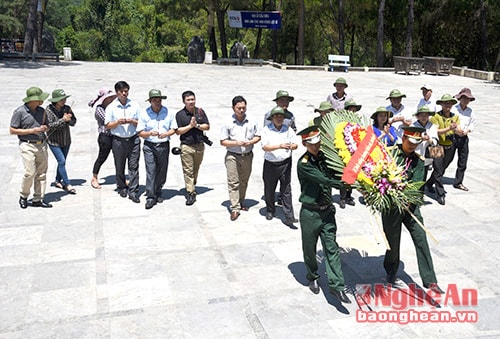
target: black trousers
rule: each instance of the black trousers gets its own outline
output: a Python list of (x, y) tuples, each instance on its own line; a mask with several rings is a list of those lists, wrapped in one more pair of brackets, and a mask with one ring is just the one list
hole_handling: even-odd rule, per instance
[(291, 157), (283, 161), (277, 162), (264, 161), (263, 169), (264, 193), (266, 205), (266, 211), (273, 213), (275, 212), (275, 201), (274, 196), (278, 181), (280, 184), (280, 193), (282, 200), (282, 206), (283, 212), (286, 218), (290, 219), (294, 218), (294, 214), (292, 202), (291, 187), (291, 172), (292, 160)]
[(147, 199), (156, 201), (157, 197), (161, 197), (163, 187), (166, 181), (169, 159), (169, 149), (170, 151), (169, 141), (160, 143), (154, 143), (145, 141), (143, 146), (146, 174), (146, 195)]
[(464, 175), (466, 170), (469, 152), (469, 140), (468, 136), (455, 136), (454, 148), (457, 152), (458, 157), (457, 168), (455, 176), (454, 185), (458, 185), (463, 184)]
[[(113, 137), (112, 148), (114, 158), (116, 175), (116, 182), (119, 190), (128, 189), (129, 195), (138, 193), (139, 184), (139, 171), (138, 173), (140, 154), (140, 140), (137, 135), (130, 138), (120, 138), (115, 136)], [(129, 185), (127, 187), (125, 179), (125, 165), (128, 164)]]
[(442, 181), (442, 178), (445, 172), (449, 165), (453, 161), (454, 153), (454, 146), (444, 146), (444, 155), (442, 158), (438, 158), (434, 159), (433, 164), (433, 171), (430, 177), (426, 183), (426, 185), (430, 186), (435, 185), (436, 194), (439, 196), (444, 196), (445, 192)]
[(112, 149), (112, 144), (113, 136), (108, 134), (103, 133), (99, 133), (98, 138), (98, 143), (99, 149), (98, 156), (94, 164), (93, 169), (93, 174), (98, 174), (100, 170), (101, 167), (107, 159)]

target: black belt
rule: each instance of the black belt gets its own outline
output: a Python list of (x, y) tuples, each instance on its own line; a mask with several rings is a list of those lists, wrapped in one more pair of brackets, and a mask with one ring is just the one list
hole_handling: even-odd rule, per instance
[(320, 211), (324, 211), (332, 208), (334, 206), (331, 204), (324, 205), (312, 204), (302, 203), (302, 206), (310, 210)]
[(31, 144), (35, 144), (40, 145), (38, 144), (43, 144), (44, 140), (35, 140), (23, 139), (18, 139), (22, 142), (25, 142)]
[(169, 141), (156, 143), (155, 142), (147, 141), (148, 140), (144, 141), (145, 144), (152, 147), (160, 147), (164, 146), (168, 147), (169, 145)]
[(240, 153), (232, 152), (228, 151), (228, 154), (235, 156), (237, 156), (244, 157), (252, 154), (252, 151), (245, 153)]
[(115, 135), (113, 136), (120, 140), (123, 141), (128, 141), (126, 142), (133, 140), (138, 137), (137, 133), (136, 135), (129, 137), (126, 138), (117, 136)]

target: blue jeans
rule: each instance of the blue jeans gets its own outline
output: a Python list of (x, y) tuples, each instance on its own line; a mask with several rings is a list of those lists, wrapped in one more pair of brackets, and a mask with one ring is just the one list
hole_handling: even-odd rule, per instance
[(65, 147), (60, 147), (49, 145), (50, 149), (55, 157), (58, 164), (57, 166), (56, 183), (60, 182), (65, 186), (70, 185), (70, 183), (65, 166), (67, 156), (71, 145), (63, 146)]

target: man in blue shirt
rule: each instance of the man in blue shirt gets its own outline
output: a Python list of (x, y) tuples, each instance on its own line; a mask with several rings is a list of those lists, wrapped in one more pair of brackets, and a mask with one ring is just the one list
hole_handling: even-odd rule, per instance
[(162, 188), (166, 181), (169, 158), (169, 151), (170, 147), (169, 142), (171, 136), (176, 133), (177, 127), (177, 123), (174, 114), (169, 113), (167, 107), (162, 105), (162, 100), (167, 98), (157, 89), (153, 89), (149, 91), (149, 101), (151, 105), (144, 111), (140, 114), (137, 126), (138, 133), (144, 140), (143, 150), (145, 162), (146, 174), (146, 201), (145, 208), (150, 209), (157, 203), (163, 202), (162, 193)]

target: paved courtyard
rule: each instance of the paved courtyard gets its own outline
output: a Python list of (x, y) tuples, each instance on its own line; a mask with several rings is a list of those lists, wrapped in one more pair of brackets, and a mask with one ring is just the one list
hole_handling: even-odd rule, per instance
[[(3, 193), (0, 198), (0, 338), (356, 338), (360, 337), (449, 338), (500, 337), (499, 311), (500, 205), (500, 142), (498, 137), (500, 128), (500, 85), (470, 78), (432, 75), (406, 76), (389, 72), (358, 72), (286, 71), (266, 66), (225, 66), (194, 64), (161, 64), (1, 61), (0, 66), (0, 97), (4, 115), (0, 122), (0, 182)], [(283, 224), (280, 208), (272, 221), (266, 221), (262, 177), (263, 151), (257, 146), (247, 198), (250, 209), (233, 222), (229, 220), (224, 151), (219, 144), (219, 130), (224, 118), (232, 114), (231, 100), (236, 94), (247, 98), (249, 116), (261, 120), (265, 112), (272, 108), (276, 91), (283, 88), (296, 98), (290, 105), (300, 129), (314, 116), (313, 110), (333, 89), (332, 83), (339, 76), (345, 76), (349, 85), (347, 90), (363, 106), (361, 111), (368, 116), (379, 106), (388, 104), (387, 97), (391, 89), (398, 88), (408, 96), (402, 102), (414, 108), (421, 95), (420, 87), (425, 83), (433, 86), (436, 99), (445, 93), (456, 94), (463, 87), (470, 87), (477, 100), (470, 104), (477, 116), (476, 131), (470, 136), (470, 156), (464, 184), (470, 188), (469, 193), (452, 188), (456, 160), (445, 174), (446, 206), (441, 206), (429, 195), (422, 210), (425, 222), (438, 242), (429, 241), (440, 286), (448, 290), (449, 301), (441, 300), (436, 308), (429, 299), (409, 296), (410, 287), (403, 287), (394, 303), (409, 301), (418, 303), (403, 310), (447, 312), (471, 311), (478, 315), (477, 322), (410, 322), (404, 325), (386, 322), (359, 322), (357, 310), (388, 311), (394, 308), (375, 303), (375, 299), (356, 302), (353, 293), (363, 284), (373, 287), (383, 282), (384, 272), (382, 263), (385, 249), (378, 222), (359, 201), (359, 193), (355, 192), (356, 206), (339, 209), (337, 203), (338, 242), (342, 249), (342, 264), (353, 304), (340, 304), (328, 291), (324, 265), (320, 266), (322, 292), (316, 296), (308, 290), (302, 255), (299, 229), (292, 229)], [(190, 88), (197, 94), (197, 104), (206, 111), (212, 125), (208, 135), (215, 144), (206, 150), (198, 182), (198, 201), (191, 207), (185, 205), (183, 177), (179, 157), (171, 155), (163, 202), (148, 210), (144, 209), (145, 197), (137, 205), (115, 193), (114, 170), (111, 156), (100, 171), (102, 189), (96, 190), (90, 187), (91, 169), (97, 153), (97, 132), (93, 112), (87, 105), (102, 85), (112, 87), (117, 80), (125, 80), (131, 85), (130, 96), (145, 108), (148, 90), (158, 88), (169, 97), (163, 102), (173, 114), (182, 108), (181, 92)], [(54, 205), (52, 209), (32, 208), (20, 209), (18, 203), (20, 183), (23, 172), (16, 137), (8, 133), (12, 111), (21, 104), (27, 88), (35, 85), (50, 93), (55, 88), (64, 88), (78, 120), (72, 131), (73, 141), (66, 166), (78, 194), (71, 195), (48, 185), (46, 199)], [(414, 247), (405, 229), (402, 238), (400, 277), (408, 286), (420, 285)], [(450, 302), (456, 288), (460, 296), (463, 290), (478, 291), (477, 305), (461, 298), (462, 306)], [(294, 165), (292, 186), (295, 212), (299, 216), (299, 186)], [(53, 155), (49, 154), (48, 184), (54, 180), (56, 164)], [(140, 185), (144, 193), (145, 173), (141, 154)], [(294, 163), (305, 150), (301, 145), (294, 156)], [(172, 146), (179, 145), (178, 137), (173, 137)], [(323, 258), (319, 245), (318, 259)]]

